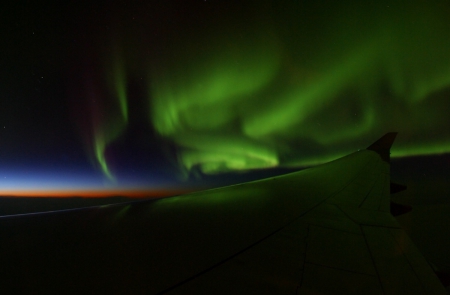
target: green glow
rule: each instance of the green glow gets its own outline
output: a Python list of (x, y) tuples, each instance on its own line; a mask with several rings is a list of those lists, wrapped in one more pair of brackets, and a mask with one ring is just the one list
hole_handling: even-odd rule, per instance
[(117, 63), (115, 68), (114, 71), (114, 80), (115, 90), (117, 97), (119, 101), (120, 108), (123, 119), (126, 123), (128, 120), (128, 113), (127, 96), (126, 81), (126, 77), (124, 73), (123, 66), (121, 63)]
[(108, 179), (113, 179), (112, 173), (111, 172), (108, 167), (104, 154), (105, 149), (105, 145), (104, 141), (100, 140), (98, 136), (95, 139), (95, 155), (98, 162), (102, 171)]
[(128, 122), (128, 110), (127, 87), (127, 74), (123, 54), (123, 50), (121, 44), (116, 44), (112, 46), (113, 48), (112, 53), (108, 55), (109, 57), (105, 62), (105, 74), (110, 97), (110, 103), (117, 105), (120, 111), (122, 118), (121, 118), (125, 123)]
[(415, 156), (443, 154), (450, 152), (450, 140), (443, 141), (439, 141), (431, 145), (424, 143), (413, 146), (396, 146), (395, 150), (391, 154), (392, 157), (404, 157)]
[[(195, 169), (208, 173), (295, 165), (306, 166), (317, 164), (366, 146), (376, 138), (389, 131), (399, 131), (393, 156), (401, 156), (450, 152), (450, 121), (447, 108), (450, 89), (450, 26), (448, 9), (433, 0), (413, 0), (406, 5), (399, 3), (328, 1), (318, 4), (296, 1), (280, 4), (275, 1), (263, 2), (249, 9), (244, 3), (239, 9), (225, 1), (204, 8), (209, 17), (179, 19), (173, 23), (170, 13), (158, 15), (156, 22), (141, 20), (138, 30), (126, 21), (118, 23), (104, 41), (104, 50), (97, 55), (102, 60), (91, 63), (86, 80), (91, 80), (86, 93), (91, 105), (90, 113), (92, 129), (87, 132), (89, 153), (94, 163), (108, 179), (114, 180), (114, 173), (106, 152), (109, 146), (123, 134), (129, 121), (140, 114), (129, 113), (129, 82), (133, 82), (133, 101), (147, 95), (148, 101), (141, 104), (148, 107), (149, 122), (159, 135), (174, 144), (180, 170), (186, 174)], [(164, 30), (155, 23), (168, 21)], [(139, 89), (143, 80), (146, 89)]]
[[(268, 46), (259, 48), (255, 47), (245, 48), (243, 52), (226, 52), (220, 51), (210, 57), (201, 58), (197, 61), (189, 60), (175, 67), (176, 75), (171, 72), (165, 73), (155, 73), (152, 78), (156, 85), (151, 91), (154, 98), (152, 108), (153, 122), (156, 129), (163, 135), (171, 135), (181, 131), (192, 129), (207, 130), (224, 127), (234, 116), (230, 107), (241, 102), (248, 96), (264, 87), (274, 76), (279, 66), (279, 56), (275, 43)], [(182, 76), (178, 72), (186, 72)]]
[(95, 159), (99, 167), (105, 176), (110, 180), (115, 180), (114, 176), (108, 164), (107, 160), (105, 156), (105, 151), (108, 145), (118, 138), (123, 132), (125, 128), (126, 124), (123, 117), (119, 114), (119, 110), (116, 110), (116, 112), (112, 111), (109, 112), (108, 117), (103, 118), (99, 125), (93, 127), (94, 129), (93, 147), (92, 148), (94, 153)]
[(94, 137), (91, 141), (93, 144), (92, 149), (96, 163), (107, 178), (113, 181), (115, 179), (105, 156), (105, 149), (122, 134), (128, 122), (127, 82), (127, 77), (122, 54), (117, 45), (114, 51), (104, 63), (105, 81), (106, 90), (104, 94), (104, 101), (95, 106), (91, 111), (94, 118), (93, 123)]
[[(150, 118), (155, 130), (178, 145), (179, 164), (187, 171), (197, 167), (205, 173), (272, 167), (278, 165), (295, 165), (306, 166), (327, 161), (335, 156), (353, 151), (355, 146), (363, 148), (375, 138), (389, 131), (398, 131), (401, 136), (392, 156), (400, 156), (450, 152), (450, 131), (434, 132), (443, 125), (448, 127), (449, 121), (445, 105), (450, 87), (450, 40), (447, 36), (450, 28), (446, 11), (427, 1), (414, 1), (406, 7), (396, 3), (367, 8), (366, 4), (352, 4), (351, 9), (344, 3), (333, 6), (320, 21), (307, 16), (324, 11), (304, 11), (292, 3), (281, 15), (268, 9), (263, 19), (274, 19), (274, 22), (249, 21), (241, 29), (245, 38), (229, 33), (215, 35), (207, 30), (192, 39), (181, 40), (167, 47), (169, 54), (158, 57), (162, 65), (151, 67), (149, 77)], [(417, 134), (426, 134), (428, 140), (424, 143)], [(218, 32), (227, 32), (228, 22)], [(415, 134), (417, 139), (407, 141)]]
[(178, 144), (189, 149), (180, 155), (181, 162), (189, 169), (196, 165), (200, 165), (203, 172), (210, 173), (218, 171), (233, 170), (239, 170), (256, 168), (273, 167), (277, 165), (278, 161), (276, 151), (255, 141), (236, 136), (209, 134), (204, 135), (196, 134), (184, 134), (175, 139)]
[[(373, 53), (368, 50), (369, 46), (365, 47), (347, 57), (339, 63), (330, 67), (325, 75), (320, 76), (304, 81), (299, 81), (296, 86), (287, 88), (287, 92), (283, 89), (276, 99), (271, 99), (269, 104), (264, 105), (256, 112), (250, 112), (250, 116), (243, 118), (244, 122), (243, 130), (246, 135), (253, 138), (257, 138), (285, 132), (287, 129), (303, 123), (312, 114), (319, 112), (327, 104), (331, 103), (337, 99), (339, 94), (348, 87), (349, 82), (357, 78), (360, 67), (366, 67), (372, 63), (371, 58)], [(364, 129), (368, 130), (370, 123), (366, 124)], [(323, 135), (322, 140), (328, 140)], [(317, 132), (309, 135), (316, 136)], [(259, 102), (254, 101), (255, 105)], [(360, 125), (357, 129), (361, 129)]]
[(175, 71), (171, 70), (165, 73), (158, 72), (153, 75), (154, 86), (150, 91), (153, 98), (151, 113), (156, 130), (163, 135), (169, 137), (186, 149), (180, 152), (179, 159), (187, 170), (198, 164), (203, 172), (208, 173), (229, 170), (239, 170), (253, 168), (272, 167), (278, 164), (276, 152), (269, 146), (260, 142), (234, 134), (229, 122), (236, 119), (236, 112), (246, 111), (237, 109), (240, 104), (245, 104), (248, 96), (262, 90), (274, 78), (280, 65), (279, 49), (275, 41), (264, 39), (263, 42), (229, 51), (222, 50), (223, 42), (217, 41), (218, 52), (213, 52), (208, 56), (203, 56), (195, 60), (185, 59), (175, 66)]
[(128, 205), (124, 207), (116, 214), (116, 218), (122, 218), (124, 217), (131, 207), (131, 205)]
[(105, 118), (98, 126), (94, 126), (94, 131), (95, 135), (93, 141), (93, 149), (96, 161), (104, 175), (110, 180), (115, 180), (113, 173), (111, 171), (107, 161), (105, 157), (105, 151), (107, 146), (121, 135), (126, 125), (118, 111), (114, 112), (111, 111), (108, 118)]

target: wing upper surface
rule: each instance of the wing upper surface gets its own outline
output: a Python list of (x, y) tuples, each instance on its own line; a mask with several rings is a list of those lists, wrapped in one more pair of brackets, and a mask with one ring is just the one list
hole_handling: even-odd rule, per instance
[(167, 292), (167, 294), (205, 294), (209, 292), (216, 294), (446, 294), (444, 289), (426, 261), (389, 212), (389, 164), (372, 151), (361, 151), (338, 161), (332, 162), (326, 169), (334, 173), (350, 175), (348, 182), (280, 230), (249, 249), (231, 259)]
[(444, 290), (424, 259), (389, 212), (389, 164), (375, 149), (357, 152), (329, 163), (295, 173), (263, 180), (148, 202), (118, 205), (59, 213), (0, 218), (0, 234), (3, 238), (0, 248), (0, 263), (5, 266), (0, 271), (0, 283), (5, 288), (18, 290), (17, 294), (53, 294), (65, 290), (65, 294), (331, 294), (339, 293), (370, 294), (444, 294)]

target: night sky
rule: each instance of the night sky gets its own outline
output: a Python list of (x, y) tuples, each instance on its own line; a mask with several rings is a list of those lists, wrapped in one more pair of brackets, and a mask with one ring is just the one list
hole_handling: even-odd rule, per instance
[(400, 218), (418, 246), (429, 254), (437, 265), (450, 268), (450, 259), (441, 255), (450, 245), (443, 225), (449, 222), (448, 180), (450, 159), (450, 122), (448, 98), (450, 94), (450, 3), (446, 1), (270, 1), (181, 0), (175, 1), (14, 1), (1, 9), (0, 102), (0, 194), (5, 196), (46, 195), (162, 195), (193, 188), (214, 186), (247, 180), (322, 163), (366, 147), (388, 131), (400, 132), (392, 150), (392, 179), (408, 185), (409, 189), (395, 198), (413, 205), (414, 212)]

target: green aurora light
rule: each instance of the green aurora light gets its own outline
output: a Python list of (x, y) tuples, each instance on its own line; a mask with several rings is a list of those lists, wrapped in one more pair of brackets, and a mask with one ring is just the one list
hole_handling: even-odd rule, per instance
[[(105, 151), (108, 145), (118, 138), (125, 128), (126, 124), (123, 117), (113, 118), (108, 121), (112, 124), (106, 124), (94, 127), (94, 131), (93, 148), (95, 160), (104, 174), (110, 181), (115, 179), (113, 174), (110, 170), (108, 163), (105, 156)], [(113, 126), (113, 128), (110, 127)]]
[(133, 68), (136, 73), (148, 73), (149, 122), (159, 134), (177, 144), (179, 166), (189, 172), (196, 166), (204, 173), (209, 173), (293, 165), (306, 166), (323, 162), (349, 151), (350, 146), (354, 147), (388, 131), (399, 131), (404, 139), (397, 142), (393, 156), (399, 157), (412, 155), (450, 152), (450, 131), (430, 132), (434, 128), (449, 124), (447, 111), (439, 106), (448, 100), (450, 80), (450, 47), (448, 10), (427, 1), (416, 1), (405, 6), (401, 4), (333, 3), (331, 8), (310, 7), (306, 9), (298, 3), (277, 9), (263, 4), (253, 11), (246, 11), (245, 20), (236, 20), (239, 25), (231, 24), (227, 16), (217, 15), (224, 22), (216, 21), (184, 38), (167, 38), (154, 60), (145, 55), (154, 44), (136, 46), (124, 52), (133, 52), (134, 57), (113, 58), (111, 83), (122, 114), (116, 117), (116, 124), (104, 124), (104, 130), (97, 134), (96, 153), (97, 159), (106, 175), (110, 175), (103, 151), (122, 131), (128, 119), (126, 61), (142, 58)]
[[(89, 110), (92, 120), (92, 138), (87, 141), (92, 145), (88, 150), (92, 153), (95, 165), (99, 167), (103, 173), (109, 180), (114, 181), (115, 178), (111, 170), (105, 155), (106, 148), (113, 142), (123, 133), (128, 122), (128, 106), (126, 76), (125, 66), (122, 60), (122, 55), (115, 50), (110, 60), (105, 61), (104, 71), (106, 79), (102, 82), (108, 90), (105, 102), (100, 94), (91, 101), (91, 105)], [(91, 92), (97, 93), (91, 89)]]
[(113, 96), (114, 96), (116, 101), (118, 101), (120, 108), (121, 115), (121, 119), (126, 123), (128, 122), (128, 109), (127, 96), (126, 73), (124, 64), (121, 55), (122, 54), (114, 53), (113, 60), (114, 60), (112, 64), (113, 66), (112, 70), (110, 70), (111, 76), (108, 80), (109, 88), (112, 89)]

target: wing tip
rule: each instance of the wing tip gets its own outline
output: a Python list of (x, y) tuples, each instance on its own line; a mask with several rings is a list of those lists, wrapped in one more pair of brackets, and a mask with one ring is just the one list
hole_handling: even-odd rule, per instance
[(390, 162), (390, 149), (398, 133), (399, 132), (391, 132), (387, 133), (368, 147), (367, 150), (371, 150), (379, 154), (384, 161), (389, 162)]

